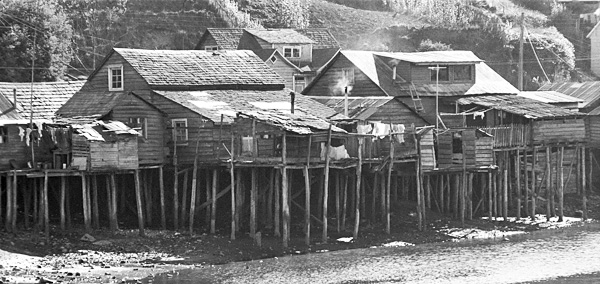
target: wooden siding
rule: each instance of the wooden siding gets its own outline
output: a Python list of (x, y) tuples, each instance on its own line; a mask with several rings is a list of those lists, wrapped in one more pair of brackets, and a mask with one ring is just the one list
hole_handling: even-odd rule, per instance
[(493, 165), (494, 161), (493, 152), (493, 144), (494, 140), (493, 137), (480, 137), (476, 139), (475, 146), (476, 146), (475, 153), (476, 158), (475, 159), (476, 165), (480, 166), (489, 165)]
[[(415, 65), (411, 65), (410, 69), (410, 77), (404, 78), (409, 81), (416, 84), (425, 84), (436, 83), (436, 79), (431, 77), (431, 70), (427, 69), (430, 67), (435, 67), (435, 65), (429, 66)], [(448, 69), (448, 80), (444, 81), (438, 81), (439, 84), (465, 83), (474, 83), (475, 73), (475, 66), (472, 64), (470, 64), (471, 68), (471, 80), (456, 80), (454, 77), (454, 70), (455, 66), (446, 66)], [(404, 70), (401, 74), (405, 74)], [(463, 64), (459, 66), (464, 66)]]
[(452, 166), (453, 146), (452, 144), (453, 140), (453, 133), (449, 132), (438, 135), (438, 165), (440, 168), (444, 168)]
[(420, 144), (421, 165), (424, 170), (430, 170), (436, 168), (435, 149), (433, 135), (433, 131), (428, 131), (421, 137)]
[(293, 66), (290, 66), (288, 63), (284, 62), (281, 56), (277, 54), (277, 60), (273, 63), (270, 58), (266, 60), (266, 64), (270, 67), (279, 75), (285, 80), (285, 87), (290, 89), (294, 89), (293, 80), (294, 74), (297, 73), (297, 69)]
[(600, 146), (600, 116), (596, 115), (591, 115), (587, 117), (586, 117), (585, 121), (586, 131), (586, 140), (589, 145), (596, 146)]
[(165, 134), (167, 127), (167, 123), (166, 119), (161, 112), (136, 97), (132, 95), (128, 95), (122, 102), (113, 109), (112, 114), (112, 119), (128, 124), (129, 118), (133, 118), (137, 117), (146, 119), (145, 139), (142, 137), (138, 138), (139, 160), (139, 164), (159, 164), (164, 163), (165, 159), (164, 147), (166, 146), (165, 141)]
[(312, 61), (312, 45), (310, 44), (304, 44), (300, 45), (296, 44), (275, 44), (273, 47), (279, 51), (281, 55), (284, 55), (284, 47), (299, 47), (300, 49), (300, 58), (288, 58), (289, 61), (299, 66), (304, 66), (310, 64)]
[[(206, 38), (197, 45), (196, 49), (201, 50), (205, 50), (205, 47), (208, 46), (218, 46), (217, 42), (211, 34), (209, 34)], [(219, 48), (220, 49), (221, 49), (220, 45)]]
[(138, 147), (137, 138), (120, 136), (117, 141), (101, 142), (103, 141), (89, 141), (80, 135), (74, 134), (72, 141), (72, 154), (73, 158), (86, 158), (86, 164), (85, 169), (80, 168), (80, 170), (99, 171), (121, 169), (119, 170), (133, 169), (137, 169), (139, 165), (138, 160)]
[(80, 91), (93, 95), (95, 93), (103, 93), (109, 91), (108, 84), (108, 66), (115, 65), (123, 64), (123, 91), (120, 92), (126, 92), (138, 90), (149, 90), (149, 86), (145, 80), (124, 60), (120, 54), (113, 52), (112, 54), (95, 75), (86, 82)]
[(564, 120), (543, 120), (534, 122), (533, 131), (533, 141), (535, 144), (554, 143), (564, 143), (585, 142), (586, 134), (585, 123), (583, 119), (568, 119)]
[(600, 28), (595, 28), (593, 32), (589, 35), (590, 43), (590, 50), (591, 66), (591, 70), (596, 76), (600, 76)]
[[(430, 124), (434, 125), (436, 120), (436, 101), (435, 97), (421, 97), (421, 103), (423, 107), (423, 110), (417, 113)], [(441, 97), (438, 101), (438, 109), (440, 113), (444, 112), (449, 113), (455, 113), (455, 107), (453, 104), (454, 99), (450, 98), (441, 99)], [(414, 100), (410, 97), (396, 97), (400, 100), (414, 110)], [(440, 122), (440, 129), (442, 126)]]
[[(26, 145), (25, 141), (21, 141), (21, 137), (19, 135), (19, 130), (17, 125), (7, 125), (3, 126), (8, 130), (8, 141), (0, 144), (0, 169), (5, 170), (10, 168), (9, 160), (15, 160), (20, 167), (26, 167), (27, 163), (31, 158), (31, 153), (30, 146)], [(24, 128), (27, 126), (21, 126)]]
[(392, 100), (380, 107), (379, 107), (375, 113), (368, 118), (368, 120), (373, 121), (380, 121), (383, 123), (404, 124), (408, 128), (412, 124), (418, 127), (428, 124), (420, 117), (414, 112), (409, 109), (403, 104), (396, 100)]
[(344, 90), (342, 74), (342, 69), (347, 68), (354, 68), (354, 75), (355, 83), (353, 88), (349, 94), (351, 96), (386, 96), (386, 94), (361, 71), (352, 64), (347, 58), (340, 54), (336, 61), (332, 64), (330, 68), (327, 68), (319, 79), (305, 95), (314, 96), (344, 96)]

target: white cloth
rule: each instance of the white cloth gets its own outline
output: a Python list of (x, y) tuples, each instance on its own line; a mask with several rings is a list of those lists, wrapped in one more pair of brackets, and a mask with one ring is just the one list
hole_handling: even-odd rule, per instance
[(25, 141), (27, 146), (31, 145), (30, 144), (30, 139), (32, 130), (31, 128), (27, 128), (26, 131)]
[(18, 127), (19, 129), (19, 135), (21, 139), (21, 143), (24, 139), (25, 135), (25, 129), (21, 128), (23, 127)]
[(372, 130), (372, 126), (369, 124), (365, 125), (357, 125), (357, 133), (362, 134), (367, 134), (371, 132)]
[(390, 134), (390, 126), (391, 125), (378, 122), (374, 122), (376, 123), (373, 123), (373, 132), (372, 134), (380, 139), (382, 139), (386, 136)]
[[(342, 146), (334, 147), (330, 146), (329, 149), (329, 158), (333, 160), (339, 160), (347, 158), (351, 158), (350, 157), (344, 145), (340, 145)], [(327, 156), (327, 147), (325, 146), (325, 142), (321, 142), (321, 152), (320, 154), (321, 160), (325, 160), (326, 154)]]
[(402, 124), (395, 124), (397, 125), (392, 125), (392, 132), (397, 134), (395, 134), (393, 135), (395, 139), (396, 139), (398, 143), (403, 143), (405, 142), (404, 139), (405, 126)]
[(485, 112), (483, 111), (479, 112), (474, 112), (473, 115), (473, 119), (476, 119), (477, 117), (481, 117), (481, 119), (485, 118)]
[(34, 122), (35, 126), (36, 124), (38, 135), (39, 133), (39, 139), (41, 139), (42, 135), (43, 122), (37, 121), (39, 122)]

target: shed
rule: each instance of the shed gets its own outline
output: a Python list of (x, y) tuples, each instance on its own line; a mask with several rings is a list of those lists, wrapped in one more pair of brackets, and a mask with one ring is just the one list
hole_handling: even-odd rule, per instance
[(89, 124), (79, 125), (73, 125), (74, 130), (72, 138), (72, 161), (71, 166), (80, 170), (91, 171), (118, 170), (128, 170), (137, 169), (139, 165), (138, 160), (138, 149), (137, 136), (140, 134), (119, 121), (97, 121)]

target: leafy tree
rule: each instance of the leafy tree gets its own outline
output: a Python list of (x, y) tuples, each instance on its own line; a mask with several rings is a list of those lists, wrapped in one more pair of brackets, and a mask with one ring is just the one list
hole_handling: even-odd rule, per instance
[(50, 81), (61, 79), (64, 75), (72, 55), (71, 39), (73, 34), (71, 26), (66, 16), (60, 8), (54, 1), (14, 0), (2, 0), (0, 4), (0, 55), (0, 81), (26, 82), (31, 80), (31, 68), (34, 63), (34, 81)]
[(273, 26), (283, 28), (308, 28), (310, 21), (310, 12), (311, 0), (275, 0), (274, 3), (276, 11)]
[(417, 49), (418, 52), (431, 51), (448, 51), (453, 49), (448, 45), (440, 42), (434, 42), (429, 39), (422, 40)]

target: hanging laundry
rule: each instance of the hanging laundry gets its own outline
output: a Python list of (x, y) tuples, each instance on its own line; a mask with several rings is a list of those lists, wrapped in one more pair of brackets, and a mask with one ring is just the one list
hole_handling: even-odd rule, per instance
[(482, 112), (474, 112), (473, 115), (473, 119), (476, 119), (477, 117), (481, 117), (481, 119), (484, 119), (485, 117), (485, 111), (480, 111)]
[(25, 139), (26, 137), (25, 141), (27, 146), (31, 145), (30, 144), (30, 142), (32, 130), (31, 128), (26, 128), (26, 134)]
[[(333, 160), (339, 160), (347, 158), (351, 158), (350, 157), (344, 144), (340, 146), (336, 147), (329, 146), (329, 158)], [(321, 149), (320, 156), (321, 160), (325, 160), (325, 158), (327, 154), (327, 147), (325, 146), (325, 142), (321, 142)]]
[(369, 134), (372, 130), (373, 129), (371, 125), (369, 124), (365, 125), (357, 125), (357, 133), (362, 134)]
[(33, 123), (36, 125), (38, 134), (40, 139), (42, 136), (43, 122), (39, 121)]
[(53, 142), (56, 143), (57, 143), (56, 136), (56, 128), (52, 127), (49, 131), (50, 131), (50, 135)]
[(397, 142), (399, 143), (403, 143), (405, 142), (404, 139), (405, 126), (402, 124), (394, 124), (396, 125), (392, 125), (392, 132), (396, 134), (393, 135)]
[(25, 135), (25, 129), (21, 128), (23, 127), (18, 127), (19, 129), (19, 135), (21, 139), (21, 143), (24, 139)]
[(390, 126), (391, 125), (378, 122), (374, 122), (376, 123), (373, 123), (373, 130), (372, 134), (377, 137), (377, 138), (382, 139), (390, 133)]

